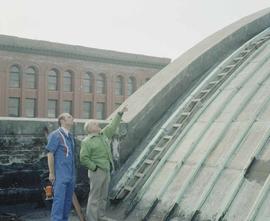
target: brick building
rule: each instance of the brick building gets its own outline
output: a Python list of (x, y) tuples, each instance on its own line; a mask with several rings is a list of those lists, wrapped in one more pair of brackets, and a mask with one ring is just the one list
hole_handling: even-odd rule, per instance
[(0, 116), (23, 117), (44, 117), (55, 118), (60, 112), (69, 112), (76, 118), (91, 118), (104, 119), (131, 94), (148, 80), (156, 73), (170, 62), (170, 59), (125, 53), (56, 43), (26, 39), (10, 36), (0, 35)]

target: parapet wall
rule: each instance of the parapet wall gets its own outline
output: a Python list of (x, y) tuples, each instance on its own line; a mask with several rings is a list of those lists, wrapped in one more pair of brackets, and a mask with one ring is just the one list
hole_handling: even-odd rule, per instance
[[(48, 172), (47, 160), (45, 148), (46, 142), (46, 132), (57, 128), (57, 123), (55, 120), (41, 119), (6, 118), (5, 118), (0, 118), (0, 195), (0, 204), (9, 204), (33, 201), (37, 202), (42, 197), (42, 187), (41, 189), (42, 179), (46, 177)], [(78, 135), (82, 135), (82, 125), (77, 123), (74, 129)], [(81, 176), (81, 172), (77, 175)], [(81, 170), (84, 174), (83, 169)]]
[[(46, 132), (54, 130), (57, 126), (57, 122), (52, 120), (33, 119), (15, 118), (0, 118), (0, 145), (1, 149), (0, 158), (0, 165), (8, 165), (14, 163), (33, 163), (39, 160), (44, 156), (45, 152), (46, 136)], [(82, 126), (79, 122), (74, 128), (74, 132), (76, 132), (76, 136), (83, 135)]]
[[(58, 127), (57, 120), (47, 119), (11, 118), (2, 117), (0, 120), (0, 198), (0, 204), (17, 203), (28, 201), (36, 201), (41, 198), (42, 188), (41, 190), (42, 179), (48, 175), (47, 156), (45, 148), (46, 142), (46, 137), (47, 133), (52, 131)], [(80, 142), (86, 135), (83, 129), (84, 121), (77, 121), (76, 120), (71, 132), (74, 134), (76, 142), (76, 157), (77, 179), (77, 190), (79, 197), (86, 197), (89, 189), (87, 173), (86, 169), (80, 165), (79, 160)], [(120, 127), (120, 132), (114, 139), (113, 145), (115, 146), (114, 151), (116, 151), (115, 155), (117, 155), (120, 136), (124, 131), (124, 123)], [(103, 127), (109, 122), (101, 121), (101, 127)], [(115, 162), (117, 165), (117, 156)]]

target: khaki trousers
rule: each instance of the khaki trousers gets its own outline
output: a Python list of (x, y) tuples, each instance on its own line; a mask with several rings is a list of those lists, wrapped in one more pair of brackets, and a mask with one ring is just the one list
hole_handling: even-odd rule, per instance
[(107, 221), (107, 219), (105, 216), (105, 212), (107, 201), (109, 188), (110, 178), (110, 173), (109, 171), (105, 171), (99, 168), (95, 172), (88, 170), (88, 174), (90, 181), (90, 190), (89, 195), (86, 212), (87, 220), (90, 221)]

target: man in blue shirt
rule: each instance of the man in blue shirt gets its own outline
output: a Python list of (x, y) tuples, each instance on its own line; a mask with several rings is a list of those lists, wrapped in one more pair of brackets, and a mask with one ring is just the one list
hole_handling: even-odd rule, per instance
[(73, 117), (67, 113), (62, 113), (58, 118), (59, 128), (49, 134), (48, 139), (48, 143), (46, 149), (49, 151), (48, 156), (49, 178), (53, 185), (53, 189), (54, 195), (51, 216), (51, 221), (67, 221), (70, 210), (71, 209), (73, 192), (74, 192), (75, 182), (75, 173), (74, 150), (75, 150), (74, 139), (71, 133), (69, 132), (73, 124)]

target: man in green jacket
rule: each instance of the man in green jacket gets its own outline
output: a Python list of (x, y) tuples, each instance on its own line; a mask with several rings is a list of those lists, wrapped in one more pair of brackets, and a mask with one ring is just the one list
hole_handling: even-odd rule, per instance
[(120, 123), (123, 113), (127, 111), (127, 107), (124, 107), (121, 111), (117, 113), (112, 122), (103, 129), (100, 128), (98, 121), (94, 120), (90, 120), (85, 123), (84, 128), (88, 135), (81, 143), (80, 160), (82, 165), (88, 169), (88, 176), (90, 180), (90, 191), (87, 206), (86, 214), (88, 221), (104, 221), (113, 220), (105, 216), (105, 212), (108, 195), (109, 186), (110, 180), (110, 168), (114, 169), (113, 159), (111, 150), (110, 145), (110, 140), (115, 133)]

